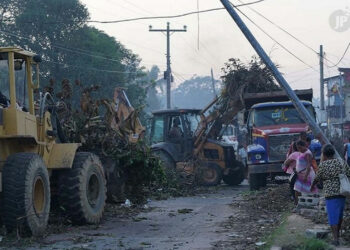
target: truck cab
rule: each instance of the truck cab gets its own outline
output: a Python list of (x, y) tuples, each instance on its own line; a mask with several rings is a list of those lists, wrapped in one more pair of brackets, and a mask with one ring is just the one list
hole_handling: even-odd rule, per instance
[[(320, 159), (321, 145), (319, 141), (313, 138), (308, 124), (304, 122), (293, 105), (289, 100), (284, 102), (271, 102), (259, 103), (252, 106), (249, 112), (247, 122), (249, 138), (248, 155), (248, 170), (251, 189), (257, 189), (261, 186), (266, 185), (266, 178), (269, 173), (274, 176), (283, 174), (281, 166), (286, 159), (286, 155), (292, 142), (296, 140), (301, 132), (307, 132), (312, 140), (309, 148), (313, 153), (316, 159)], [(316, 120), (315, 111), (310, 101), (301, 101), (310, 114)]]

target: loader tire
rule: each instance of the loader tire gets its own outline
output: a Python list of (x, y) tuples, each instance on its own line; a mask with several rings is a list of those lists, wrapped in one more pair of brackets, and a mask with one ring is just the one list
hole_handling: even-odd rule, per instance
[(245, 168), (243, 164), (239, 161), (235, 160), (234, 163), (235, 166), (233, 167), (239, 168), (238, 170), (234, 171), (231, 169), (229, 171), (227, 175), (223, 175), (223, 181), (228, 185), (232, 186), (241, 184), (241, 183), (244, 179), (244, 172)]
[(48, 222), (50, 210), (50, 183), (47, 169), (41, 157), (34, 153), (17, 153), (8, 157), (4, 166), (2, 174), (3, 186), (2, 220), (8, 232), (17, 231), (23, 236), (27, 236), (31, 235), (36, 236), (41, 236), (45, 233)]
[(100, 222), (103, 214), (106, 202), (106, 181), (102, 165), (98, 157), (92, 153), (82, 152), (78, 152), (74, 158), (73, 165), (71, 169), (64, 170), (59, 178), (59, 197), (60, 203), (63, 208), (63, 212), (67, 215), (72, 223), (80, 225), (85, 224), (96, 224)]
[(214, 186), (219, 185), (222, 179), (222, 171), (220, 167), (214, 163), (207, 163), (203, 165), (199, 167), (198, 166), (197, 174), (199, 179), (199, 183), (204, 186)]

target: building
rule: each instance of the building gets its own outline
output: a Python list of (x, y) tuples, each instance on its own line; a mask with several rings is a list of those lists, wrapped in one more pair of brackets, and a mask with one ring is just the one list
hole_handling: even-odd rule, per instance
[(327, 121), (329, 130), (331, 137), (337, 134), (343, 136), (350, 136), (350, 68), (339, 68), (340, 75), (335, 76), (324, 79), (324, 81), (327, 87), (327, 95), (328, 99), (327, 106)]

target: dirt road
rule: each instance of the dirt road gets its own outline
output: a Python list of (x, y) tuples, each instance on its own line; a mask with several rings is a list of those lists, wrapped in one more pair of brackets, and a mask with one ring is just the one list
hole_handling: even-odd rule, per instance
[(221, 224), (235, 213), (234, 209), (230, 204), (241, 195), (239, 194), (249, 189), (246, 183), (236, 187), (220, 186), (217, 190), (190, 197), (171, 198), (167, 200), (159, 201), (152, 201), (147, 204), (149, 210), (133, 216), (115, 217), (108, 214), (102, 224), (98, 228), (82, 227), (67, 228), (65, 233), (56, 234), (52, 234), (43, 240), (40, 245), (36, 244), (26, 249), (35, 249), (39, 247), (42, 249), (212, 249), (216, 241), (227, 241), (231, 234), (226, 230), (222, 230)]

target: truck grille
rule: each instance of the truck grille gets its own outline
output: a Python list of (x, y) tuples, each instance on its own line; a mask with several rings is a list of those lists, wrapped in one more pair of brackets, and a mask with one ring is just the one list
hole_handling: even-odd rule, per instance
[(271, 135), (270, 134), (268, 143), (269, 151), (269, 162), (283, 161), (286, 159), (286, 155), (291, 144), (293, 140), (295, 140), (298, 138), (299, 134), (282, 134), (277, 135)]

